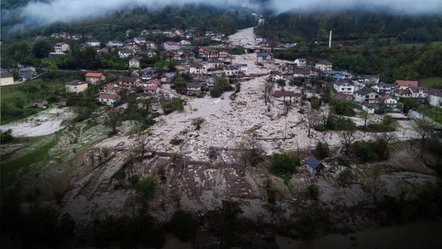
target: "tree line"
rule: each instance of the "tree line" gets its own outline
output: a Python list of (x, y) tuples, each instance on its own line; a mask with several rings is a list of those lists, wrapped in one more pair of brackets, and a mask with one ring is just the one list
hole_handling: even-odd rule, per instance
[(374, 38), (396, 38), (401, 41), (406, 42), (425, 42), (442, 40), (442, 17), (434, 15), (417, 16), (394, 14), (383, 12), (359, 11), (344, 11), (346, 12), (324, 13), (312, 13), (308, 14), (287, 12), (268, 17), (265, 24), (257, 27), (257, 33), (266, 37), (272, 37), (288, 41), (328, 40), (329, 30), (333, 30), (333, 38), (336, 40), (352, 40)]

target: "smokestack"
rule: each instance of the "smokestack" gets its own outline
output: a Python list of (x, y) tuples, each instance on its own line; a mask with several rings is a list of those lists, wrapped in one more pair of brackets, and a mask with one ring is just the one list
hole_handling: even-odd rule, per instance
[(329, 42), (329, 48), (331, 48), (332, 42), (332, 32), (330, 29)]

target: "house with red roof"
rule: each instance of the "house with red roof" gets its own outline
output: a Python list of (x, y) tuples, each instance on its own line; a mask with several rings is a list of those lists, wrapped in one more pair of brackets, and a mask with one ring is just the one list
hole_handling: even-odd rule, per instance
[(397, 100), (389, 95), (385, 95), (383, 96), (382, 97), (382, 101), (385, 105), (389, 106), (393, 106), (397, 104)]
[(104, 74), (102, 73), (92, 72), (90, 72), (85, 74), (86, 82), (93, 84), (98, 84), (106, 79)]
[(113, 94), (117, 94), (118, 89), (119, 91), (119, 87), (118, 85), (113, 83), (110, 83), (105, 86), (105, 87), (100, 90), (100, 93)]
[(395, 85), (396, 85), (400, 88), (398, 89), (405, 89), (411, 87), (418, 87), (418, 81), (399, 80), (396, 80)]
[(157, 85), (151, 84), (153, 85), (148, 85), (144, 87), (144, 92), (148, 94), (153, 94), (151, 95), (158, 94), (160, 91), (160, 89), (158, 85)]
[(114, 105), (117, 100), (118, 102), (119, 96), (117, 94), (113, 94), (101, 93), (100, 94), (98, 98), (98, 101), (103, 104), (105, 104), (109, 106), (113, 106)]

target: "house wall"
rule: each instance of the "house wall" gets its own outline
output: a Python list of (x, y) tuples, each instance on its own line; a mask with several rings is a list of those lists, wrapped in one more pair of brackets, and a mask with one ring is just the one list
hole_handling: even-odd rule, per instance
[(354, 92), (354, 86), (348, 85), (334, 85), (335, 90), (338, 92), (349, 94), (353, 94)]
[(14, 84), (14, 82), (13, 77), (7, 77), (5, 78), (0, 78), (0, 86), (10, 85)]
[(66, 87), (66, 92), (73, 93), (79, 93), (84, 91), (88, 88), (88, 84), (83, 84), (79, 85), (68, 85), (64, 86)]
[(429, 104), (436, 107), (442, 107), (442, 97), (440, 97), (433, 95), (429, 95), (428, 101), (429, 99)]
[(370, 108), (366, 107), (368, 106), (362, 105), (362, 110), (363, 110), (370, 114), (374, 114), (374, 109)]
[(97, 84), (100, 80), (100, 78), (94, 77), (87, 77), (86, 80), (87, 82), (93, 84)]
[(111, 106), (117, 101), (114, 99), (109, 99), (101, 98), (100, 97), (99, 102), (107, 105)]
[(333, 70), (331, 69), (333, 68), (332, 65), (325, 65), (321, 64), (317, 64), (316, 63), (315, 68), (320, 70), (323, 71)]

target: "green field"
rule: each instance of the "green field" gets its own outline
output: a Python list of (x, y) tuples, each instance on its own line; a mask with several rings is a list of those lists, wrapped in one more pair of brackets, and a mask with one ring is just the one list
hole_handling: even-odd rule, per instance
[(49, 72), (41, 78), (15, 85), (7, 86), (3, 86), (0, 88), (1, 100), (1, 124), (5, 124), (28, 117), (44, 109), (37, 109), (30, 107), (36, 99), (42, 99), (46, 100), (50, 103), (57, 103), (61, 97), (66, 97), (64, 84), (75, 79), (79, 79), (80, 80), (84, 78), (84, 72), (72, 73)]
[(442, 78), (438, 77), (431, 77), (433, 78), (428, 78), (420, 79), (419, 82), (419, 86), (424, 87), (428, 89), (442, 89)]

